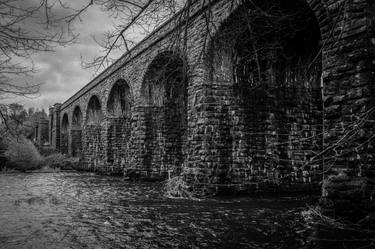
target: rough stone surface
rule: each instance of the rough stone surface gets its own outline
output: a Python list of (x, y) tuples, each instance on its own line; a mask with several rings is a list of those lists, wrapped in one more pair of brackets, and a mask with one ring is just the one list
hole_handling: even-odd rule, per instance
[[(244, 7), (239, 5), (238, 1), (219, 0), (204, 8), (201, 1), (196, 1), (190, 12), (190, 20), (175, 28), (178, 17), (172, 19), (136, 46), (60, 106), (56, 105), (50, 112), (50, 132), (51, 142), (56, 148), (65, 143), (59, 128), (64, 114), (72, 121), (75, 108), (82, 110), (82, 123), (73, 129), (69, 126), (68, 152), (80, 156), (85, 169), (106, 173), (121, 173), (130, 177), (161, 178), (181, 174), (194, 192), (198, 194), (228, 188), (244, 191), (277, 186), (273, 189), (297, 189), (301, 186), (317, 186), (323, 177), (344, 172), (350, 182), (354, 179), (363, 178), (367, 185), (363, 200), (370, 200), (374, 194), (374, 144), (370, 138), (373, 134), (372, 114), (374, 90), (375, 54), (374, 0), (306, 0), (306, 13), (310, 12), (316, 22), (286, 44), (281, 50), (300, 63), (301, 68), (293, 69), (294, 62), (283, 61), (278, 53), (270, 53), (268, 60), (262, 60), (262, 81), (255, 75), (256, 71), (246, 64), (233, 64), (233, 55), (242, 58), (249, 54), (240, 48), (245, 46), (235, 39), (220, 37), (233, 27), (233, 22)], [(113, 101), (109, 101), (119, 81), (126, 82), (128, 94), (126, 98), (119, 94), (116, 98), (124, 98), (121, 115), (113, 115)], [(168, 60), (174, 61), (177, 66), (181, 60), (184, 70), (173, 76), (173, 80), (155, 78), (158, 70), (171, 68)], [(97, 99), (101, 118), (96, 124), (88, 122), (90, 113), (89, 103), (94, 95)], [(329, 190), (325, 196), (326, 200), (336, 199)], [(306, 42), (303, 38), (310, 36), (315, 43)], [(207, 28), (207, 12), (211, 19)], [(300, 43), (306, 51), (297, 49)], [(252, 86), (248, 82), (259, 83)]]

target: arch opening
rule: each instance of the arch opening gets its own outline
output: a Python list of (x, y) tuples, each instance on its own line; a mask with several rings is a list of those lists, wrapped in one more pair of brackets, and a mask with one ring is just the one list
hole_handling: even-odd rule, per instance
[(60, 147), (62, 155), (63, 154), (68, 154), (69, 133), (69, 122), (68, 115), (66, 112), (63, 116), (61, 126), (61, 142)]
[(86, 116), (86, 123), (89, 125), (100, 125), (100, 124), (102, 121), (103, 117), (102, 108), (99, 98), (95, 95), (91, 97), (88, 104)]
[(107, 103), (107, 112), (108, 116), (107, 118), (108, 122), (107, 137), (108, 146), (107, 147), (107, 162), (111, 165), (113, 169), (120, 170), (126, 163), (126, 156), (128, 144), (130, 136), (131, 126), (131, 109), (132, 103), (130, 87), (124, 79), (119, 79), (113, 86), (110, 92)]
[(82, 126), (83, 114), (82, 116), (81, 108), (78, 106), (76, 106), (73, 112), (72, 123), (73, 126), (80, 127)]
[(144, 78), (141, 90), (141, 97), (144, 107), (145, 143), (146, 151), (143, 157), (143, 164), (150, 170), (155, 171), (164, 176), (167, 172), (179, 174), (181, 170), (184, 159), (184, 152), (186, 147), (187, 117), (187, 81), (186, 66), (183, 59), (177, 54), (172, 52), (163, 52), (154, 58), (147, 70)]
[(126, 116), (126, 115), (130, 114), (131, 104), (131, 99), (130, 88), (126, 81), (121, 79), (116, 82), (113, 86), (110, 92), (107, 103), (107, 109), (108, 115), (116, 117)]
[(76, 106), (74, 109), (72, 119), (71, 138), (72, 138), (71, 145), (71, 152), (73, 157), (79, 157), (81, 156), (82, 146), (82, 127), (83, 117), (80, 106)]
[(320, 29), (315, 16), (305, 0), (291, 1), (286, 0), (276, 1), (258, 1), (247, 1), (230, 15), (224, 22), (211, 43), (206, 60), (210, 72), (208, 76), (213, 85), (226, 93), (219, 96), (222, 106), (218, 115), (218, 140), (223, 141), (217, 146), (218, 154), (218, 168), (214, 174), (219, 183), (243, 182), (244, 178), (247, 182), (270, 182), (278, 184), (282, 182), (295, 183), (308, 183), (318, 180), (318, 174), (322, 164), (321, 159), (315, 159), (314, 155), (322, 149), (322, 103), (321, 82), (322, 66)]

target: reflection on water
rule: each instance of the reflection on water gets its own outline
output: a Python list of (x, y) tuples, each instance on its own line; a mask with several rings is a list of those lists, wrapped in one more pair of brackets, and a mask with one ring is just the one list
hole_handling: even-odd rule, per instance
[(306, 203), (313, 203), (316, 199), (296, 197), (290, 198), (252, 198), (212, 199), (199, 201), (168, 199), (162, 195), (160, 184), (126, 182), (121, 178), (106, 177), (80, 173), (50, 173), (46, 174), (8, 174), (0, 175), (0, 248), (52, 248), (250, 248), (311, 248), (300, 212), (306, 208)]

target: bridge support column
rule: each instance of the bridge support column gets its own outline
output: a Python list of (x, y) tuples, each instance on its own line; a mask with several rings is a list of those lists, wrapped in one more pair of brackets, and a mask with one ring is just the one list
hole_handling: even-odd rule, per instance
[(340, 36), (337, 37), (332, 46), (328, 46), (323, 50), (325, 71), (323, 77), (325, 101), (325, 122), (326, 126), (325, 139), (325, 176), (321, 204), (327, 212), (340, 217), (348, 217), (352, 219), (360, 219), (375, 209), (375, 144), (373, 138), (375, 134), (374, 122), (375, 118), (374, 101), (375, 91), (374, 87), (375, 77), (375, 68), (374, 64), (375, 52), (375, 1), (356, 1), (348, 5), (344, 13), (340, 16), (333, 33), (340, 31)]
[(60, 149), (60, 108), (61, 104), (57, 103), (49, 109), (49, 131), (50, 145), (55, 149), (59, 151)]
[(164, 118), (163, 107), (139, 106), (132, 111), (131, 140), (129, 143), (129, 149), (128, 158), (130, 159), (129, 166), (125, 168), (125, 175), (132, 177), (138, 177), (148, 179), (156, 179), (165, 178), (168, 174), (168, 169), (172, 169), (174, 165), (169, 165), (170, 161), (166, 160), (166, 140), (164, 136)]
[(86, 170), (92, 171), (103, 172), (103, 168), (106, 164), (106, 132), (102, 124), (86, 124), (83, 131), (84, 137), (84, 142), (82, 151), (83, 155), (83, 162)]
[(82, 129), (79, 127), (72, 127), (70, 131), (70, 135), (71, 139), (70, 138), (69, 154), (74, 157), (78, 157), (80, 158), (82, 154)]
[(106, 150), (107, 172), (114, 174), (118, 174), (123, 173), (124, 168), (129, 164), (128, 160), (128, 156), (130, 132), (131, 122), (130, 118), (126, 117), (109, 117), (105, 119), (107, 123), (106, 130), (107, 146)]

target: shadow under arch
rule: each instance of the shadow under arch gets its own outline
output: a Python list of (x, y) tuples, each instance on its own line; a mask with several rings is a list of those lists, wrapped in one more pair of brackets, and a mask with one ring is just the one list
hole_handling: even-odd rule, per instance
[(127, 82), (123, 79), (119, 79), (113, 85), (109, 94), (107, 102), (107, 162), (112, 167), (112, 171), (116, 171), (116, 173), (120, 173), (122, 168), (127, 164), (128, 152), (128, 145), (130, 137), (131, 127), (131, 118), (132, 96), (130, 88)]
[(171, 51), (165, 51), (158, 54), (149, 65), (143, 79), (141, 90), (141, 101), (143, 105), (143, 109), (145, 132), (144, 136), (145, 152), (142, 156), (142, 163), (149, 173), (164, 177), (168, 174), (180, 174), (185, 157), (187, 138), (187, 98), (188, 94), (187, 87), (187, 81), (186, 64), (182, 56), (178, 53)]
[(90, 99), (87, 106), (86, 115), (86, 125), (100, 125), (100, 124), (103, 120), (103, 116), (102, 107), (101, 103), (99, 99), (96, 95), (92, 95)]
[(208, 85), (207, 93), (215, 97), (215, 104), (218, 108), (211, 106), (211, 112), (216, 112), (212, 121), (215, 125), (213, 135), (207, 139), (216, 143), (206, 143), (209, 151), (218, 151), (210, 163), (210, 184), (243, 188), (243, 182), (250, 184), (268, 182), (272, 184), (291, 183), (309, 183), (319, 181), (318, 176), (322, 164), (321, 159), (309, 162), (313, 155), (322, 149), (322, 99), (321, 88), (322, 58), (321, 51), (322, 39), (318, 22), (313, 12), (305, 0), (291, 1), (268, 1), (244, 1), (222, 24), (210, 42), (205, 58)]

